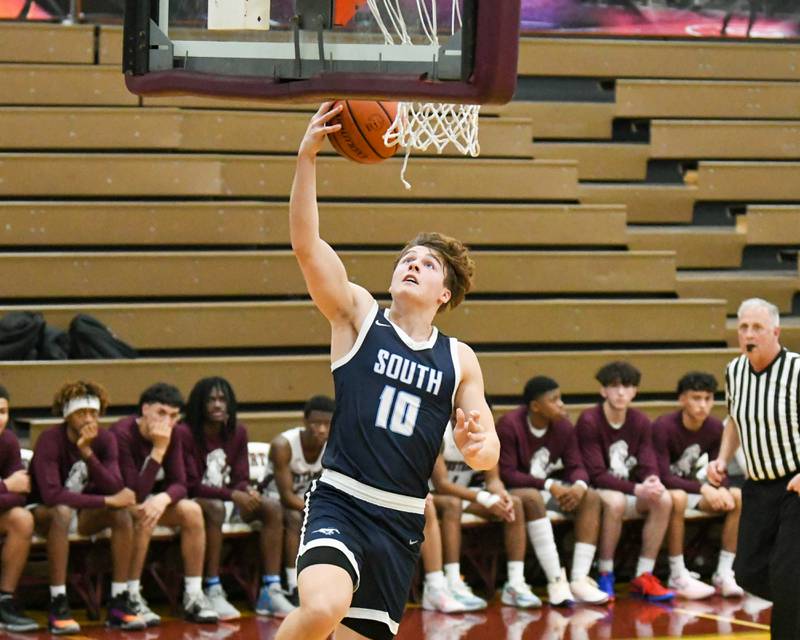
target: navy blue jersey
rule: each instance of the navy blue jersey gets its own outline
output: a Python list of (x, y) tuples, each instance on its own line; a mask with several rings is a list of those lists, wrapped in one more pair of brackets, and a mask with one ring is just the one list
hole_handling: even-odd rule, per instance
[(390, 322), (376, 304), (368, 314), (351, 351), (332, 365), (335, 386), (336, 406), (322, 467), (337, 471), (375, 488), (394, 493), (421, 498), (427, 496), (429, 479), (442, 442), (444, 430), (452, 414), (454, 396), (460, 377), (456, 339), (441, 335), (436, 328), (425, 343), (416, 343), (401, 329)]

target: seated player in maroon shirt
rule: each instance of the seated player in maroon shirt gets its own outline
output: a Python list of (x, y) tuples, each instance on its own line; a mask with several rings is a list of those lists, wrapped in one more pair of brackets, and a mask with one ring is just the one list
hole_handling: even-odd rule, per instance
[(0, 386), (0, 532), (4, 537), (0, 567), (0, 628), (13, 632), (24, 632), (39, 629), (36, 621), (22, 614), (15, 599), (17, 586), (27, 561), (33, 532), (33, 518), (30, 512), (23, 507), (30, 489), (30, 478), (22, 463), (19, 443), (15, 434), (8, 428), (9, 420), (9, 395), (5, 387)]
[[(741, 492), (738, 488), (716, 487), (707, 482), (698, 480), (698, 461), (705, 456), (706, 460), (715, 460), (718, 456), (723, 430), (723, 423), (711, 414), (718, 382), (710, 373), (690, 372), (683, 376), (678, 383), (679, 410), (660, 417), (653, 423), (653, 441), (658, 461), (661, 479), (672, 495), (674, 506), (668, 534), (670, 573), (669, 586), (686, 599), (700, 599), (711, 596), (718, 590), (725, 597), (739, 597), (744, 593), (735, 580), (733, 565), (737, 544), (738, 526), (741, 509)], [(711, 513), (725, 514), (722, 536), (722, 546), (716, 572), (713, 577), (714, 587), (699, 581), (690, 574), (685, 565), (683, 555), (685, 522), (685, 512), (688, 507)]]
[[(601, 503), (598, 493), (588, 487), (589, 477), (584, 467), (574, 428), (567, 418), (558, 383), (549, 377), (535, 376), (527, 382), (523, 391), (523, 404), (500, 419), (497, 425), (501, 446), (499, 469), (503, 481), (514, 495), (527, 498), (536, 508), (540, 518), (528, 523), (532, 546), (542, 548), (542, 539), (553, 540), (552, 526), (546, 515), (546, 509), (556, 510), (575, 518), (575, 540), (570, 589), (575, 602), (594, 604), (604, 604), (609, 598), (589, 577), (600, 527)], [(551, 573), (561, 570), (556, 556), (548, 559)], [(547, 556), (547, 546), (536, 554)], [(544, 568), (547, 563), (540, 561)]]
[(625, 516), (643, 515), (645, 519), (642, 535), (642, 546), (634, 578), (631, 582), (631, 593), (653, 601), (669, 600), (675, 596), (674, 592), (665, 588), (652, 573), (656, 558), (668, 526), (672, 508), (672, 497), (659, 479), (657, 462), (652, 446), (650, 421), (644, 413), (629, 407), (636, 395), (641, 377), (640, 372), (628, 362), (607, 363), (596, 374), (603, 400), (596, 406), (582, 412), (576, 423), (577, 437), (591, 484), (597, 488), (603, 502), (603, 517), (598, 555), (599, 585), (613, 600), (615, 594), (614, 558)]
[(31, 465), (32, 475), (31, 501), (37, 505), (33, 510), (36, 532), (47, 539), (47, 552), (50, 574), (50, 596), (49, 630), (54, 634), (78, 633), (81, 628), (71, 615), (66, 594), (66, 582), (70, 535), (73, 517), (77, 513), (77, 533), (86, 536), (94, 535), (107, 528), (111, 528), (112, 580), (111, 597), (108, 604), (108, 625), (128, 630), (145, 629), (144, 620), (134, 613), (127, 590), (127, 580), (133, 540), (133, 522), (129, 507), (135, 504), (135, 493), (124, 487), (118, 464), (118, 453), (115, 438), (107, 431), (99, 428), (98, 418), (106, 411), (109, 401), (106, 389), (91, 381), (78, 381), (65, 384), (54, 397), (53, 413), (64, 418), (62, 423), (43, 432), (37, 440)]
[[(186, 409), (185, 423), (179, 426), (185, 454), (190, 495), (195, 498), (203, 510), (206, 534), (205, 575), (205, 592), (221, 621), (237, 618), (241, 615), (228, 601), (219, 579), (219, 567), (223, 541), (222, 526), (227, 519), (238, 518), (245, 522), (261, 522), (260, 546), (263, 575), (257, 606), (257, 614), (294, 609), (283, 591), (279, 590), (283, 531), (283, 515), (280, 501), (266, 497), (250, 484), (247, 431), (237, 420), (237, 405), (235, 393), (228, 381), (220, 377), (212, 377), (199, 380), (191, 391)], [(272, 601), (280, 598), (280, 607)]]
[(205, 548), (205, 532), (202, 511), (196, 502), (187, 498), (187, 480), (180, 437), (173, 437), (173, 429), (180, 418), (183, 400), (179, 390), (172, 385), (157, 383), (146, 389), (140, 396), (138, 414), (122, 418), (109, 429), (116, 439), (119, 452), (119, 464), (125, 486), (134, 491), (137, 505), (133, 511), (135, 523), (133, 551), (127, 580), (129, 596), (135, 609), (149, 627), (160, 624), (160, 616), (151, 610), (141, 594), (140, 581), (152, 535), (156, 526), (179, 527), (185, 574), (183, 605), (185, 616), (191, 621), (199, 623), (217, 623), (218, 617), (202, 591), (202, 573)]

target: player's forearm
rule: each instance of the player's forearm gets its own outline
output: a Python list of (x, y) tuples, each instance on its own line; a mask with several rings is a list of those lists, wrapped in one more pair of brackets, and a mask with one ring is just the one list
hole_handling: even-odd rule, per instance
[(730, 417), (726, 423), (723, 432), (719, 452), (717, 459), (723, 460), (727, 464), (733, 457), (740, 443), (737, 428), (735, 423)]
[(290, 234), (293, 251), (300, 258), (305, 254), (313, 250), (314, 245), (319, 239), (319, 218), (317, 202), (316, 181), (316, 156), (303, 155), (298, 157), (290, 199)]

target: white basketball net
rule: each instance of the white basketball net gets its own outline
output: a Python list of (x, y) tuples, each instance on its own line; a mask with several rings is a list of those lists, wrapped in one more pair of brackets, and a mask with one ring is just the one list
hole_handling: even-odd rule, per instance
[[(411, 149), (425, 151), (433, 145), (439, 155), (450, 142), (463, 154), (477, 157), (480, 152), (478, 129), (480, 105), (473, 105), (442, 103), (399, 102), (395, 120), (384, 136), (384, 142), (388, 147), (398, 144), (405, 148), (405, 157), (401, 173), (401, 179), (406, 188), (410, 189), (412, 185), (404, 178)], [(386, 44), (413, 44), (400, 7), (401, 0), (366, 0), (376, 22), (384, 36)], [(432, 45), (439, 47), (436, 0), (416, 0), (420, 23), (425, 36)], [(458, 0), (451, 0), (451, 35), (461, 26), (461, 15)], [(384, 20), (379, 5), (383, 6), (388, 19), (389, 25)]]

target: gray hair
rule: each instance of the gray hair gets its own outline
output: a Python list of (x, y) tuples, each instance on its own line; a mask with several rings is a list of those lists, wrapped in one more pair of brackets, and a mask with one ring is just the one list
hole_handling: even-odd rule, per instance
[(751, 298), (743, 301), (740, 305), (737, 312), (737, 318), (741, 320), (741, 318), (745, 311), (754, 308), (763, 308), (767, 310), (774, 327), (780, 327), (780, 314), (777, 306), (761, 298)]

